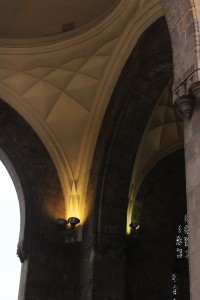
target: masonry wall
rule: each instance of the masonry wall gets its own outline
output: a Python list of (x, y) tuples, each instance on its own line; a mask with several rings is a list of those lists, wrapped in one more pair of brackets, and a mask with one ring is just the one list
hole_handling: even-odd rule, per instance
[(17, 252), (22, 264), (21, 287), (20, 286), (19, 300), (59, 300), (64, 299), (75, 300), (79, 300), (80, 264), (80, 244), (66, 245), (58, 233), (56, 219), (65, 216), (65, 205), (62, 190), (55, 167), (52, 160), (44, 146), (36, 134), (23, 118), (4, 102), (0, 99), (0, 147), (6, 154), (11, 162), (17, 174), (23, 190), (24, 198), (24, 202), (19, 199), (21, 222), (24, 226), (21, 229)]

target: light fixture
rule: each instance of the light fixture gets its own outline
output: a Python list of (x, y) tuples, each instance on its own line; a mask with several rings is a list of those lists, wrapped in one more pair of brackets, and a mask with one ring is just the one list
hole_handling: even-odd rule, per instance
[(69, 217), (68, 220), (61, 218), (57, 219), (58, 231), (61, 237), (64, 238), (65, 242), (68, 243), (72, 242), (76, 242), (76, 225), (80, 223), (80, 220), (78, 218), (74, 217)]
[(62, 231), (66, 229), (66, 226), (68, 222), (66, 222), (68, 221), (62, 218), (58, 219), (57, 218), (58, 230), (61, 231)]
[(137, 221), (133, 220), (130, 224), (131, 225), (129, 225), (133, 232), (136, 232), (140, 227), (139, 223)]
[(75, 229), (75, 226), (80, 223), (80, 220), (78, 218), (74, 217), (70, 217), (69, 219), (68, 217), (68, 223), (71, 225), (72, 229)]

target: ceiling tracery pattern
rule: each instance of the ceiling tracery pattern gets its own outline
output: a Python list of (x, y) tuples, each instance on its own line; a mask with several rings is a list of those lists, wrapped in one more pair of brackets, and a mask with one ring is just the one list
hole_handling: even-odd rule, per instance
[[(109, 41), (96, 51), (88, 56), (80, 58), (76, 58), (69, 60), (67, 54), (62, 58), (63, 63), (55, 67), (51, 66), (51, 61), (48, 66), (38, 66), (18, 72), (7, 69), (0, 68), (0, 78), (1, 82), (4, 86), (17, 92), (28, 105), (33, 108), (48, 125), (56, 137), (59, 143), (63, 145), (63, 150), (67, 155), (70, 166), (73, 172), (75, 171), (75, 166), (81, 139), (88, 114), (91, 110), (94, 98), (94, 95), (114, 47), (118, 39)], [(64, 135), (68, 137), (64, 142)], [(66, 126), (73, 123), (73, 126)]]
[[(9, 41), (13, 47), (0, 47), (0, 96), (21, 114), (31, 125), (38, 134), (46, 146), (56, 165), (62, 184), (65, 196), (68, 197), (69, 187), (71, 190), (75, 181), (80, 194), (85, 193), (94, 149), (100, 126), (106, 107), (115, 84), (125, 62), (142, 32), (154, 21), (164, 13), (159, 0), (147, 1), (122, 0), (116, 8), (102, 23), (82, 35), (73, 37), (66, 40), (55, 43), (54, 37), (42, 46), (33, 43), (34, 46), (30, 46), (28, 41)], [(37, 39), (38, 43), (42, 45), (42, 40)], [(19, 47), (21, 42), (23, 46)]]

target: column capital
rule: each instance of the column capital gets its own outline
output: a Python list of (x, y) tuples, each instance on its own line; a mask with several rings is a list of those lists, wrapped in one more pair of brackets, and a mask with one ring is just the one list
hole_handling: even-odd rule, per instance
[(190, 119), (193, 113), (194, 103), (194, 99), (191, 95), (187, 94), (189, 95), (183, 95), (179, 97), (175, 100), (175, 104), (177, 108), (178, 111), (182, 114), (183, 118), (188, 119)]
[(190, 87), (189, 88), (189, 93), (193, 96), (194, 96), (196, 100), (200, 101), (200, 81), (195, 81), (197, 82), (192, 83)]

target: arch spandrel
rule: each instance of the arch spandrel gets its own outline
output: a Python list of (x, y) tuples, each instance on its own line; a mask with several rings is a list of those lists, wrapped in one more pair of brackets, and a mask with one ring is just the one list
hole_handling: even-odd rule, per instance
[(55, 43), (53, 37), (45, 46), (45, 40), (37, 40), (38, 44), (44, 43), (44, 45), (31, 47), (34, 43), (29, 41), (25, 42), (30, 46), (20, 47), (20, 41), (14, 40), (12, 47), (0, 47), (0, 91), (2, 98), (15, 108), (31, 125), (38, 134), (46, 146), (56, 165), (63, 188), (66, 201), (72, 192), (73, 182), (76, 182), (78, 197), (84, 200), (89, 172), (96, 141), (104, 113), (118, 76), (131, 51), (142, 32), (154, 21), (163, 14), (162, 6), (158, 0), (150, 1), (143, 1), (123, 0), (107, 18), (94, 28), (79, 36)]

